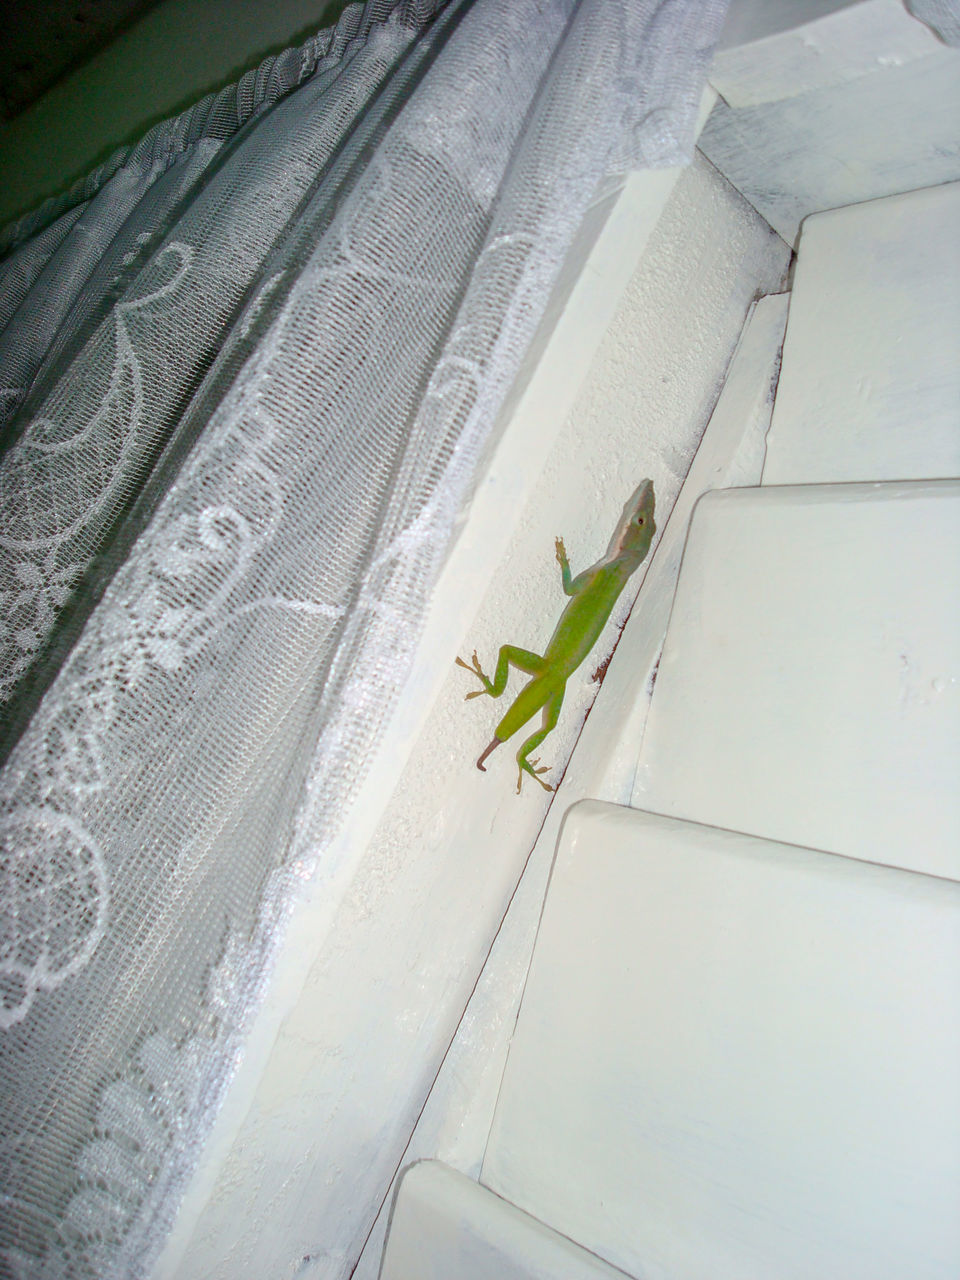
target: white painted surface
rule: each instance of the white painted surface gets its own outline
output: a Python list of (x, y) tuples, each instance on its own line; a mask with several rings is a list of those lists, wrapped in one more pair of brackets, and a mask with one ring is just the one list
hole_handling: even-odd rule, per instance
[(392, 1217), (388, 1247), (384, 1255), (380, 1280), (559, 1280), (626, 1280), (623, 1274), (516, 1208), (470, 1179), (435, 1161), (420, 1162), (407, 1170), (401, 1182)]
[(726, 19), (718, 43), (718, 50), (722, 51), (742, 45), (751, 44), (776, 34), (809, 24), (827, 15), (848, 8), (859, 0), (730, 0)]
[(935, 481), (879, 485), (778, 487), (710, 493), (699, 503), (693, 519), (646, 730), (633, 802), (639, 807), (874, 861), (960, 879), (960, 482)]
[(800, 242), (781, 377), (768, 440), (764, 484), (777, 484), (960, 476), (960, 182), (812, 216), (805, 221)]
[[(666, 629), (690, 513), (698, 497), (708, 489), (734, 483), (758, 483), (789, 296), (784, 294), (761, 299), (750, 314), (717, 404), (679, 496), (661, 535), (636, 601), (517, 888), (403, 1158), (404, 1164), (433, 1155), (475, 1178), (479, 1173), (562, 819), (570, 805), (587, 796), (626, 802), (630, 795), (650, 693), (650, 682)], [(354, 1280), (376, 1280), (391, 1199), (387, 1199), (364, 1249)]]
[[(941, 50), (942, 44), (927, 26), (912, 17), (900, 0), (863, 0), (833, 8), (831, 13), (818, 14), (819, 5), (801, 5), (806, 12), (803, 20), (773, 33), (732, 44), (730, 31), (712, 66), (709, 80), (731, 108), (754, 106), (837, 85), (911, 62)], [(746, 35), (749, 28), (744, 24), (740, 34)]]
[[(933, 42), (929, 53), (894, 61), (862, 75), (856, 43), (843, 54), (822, 85), (778, 100), (738, 109), (719, 101), (698, 142), (703, 152), (790, 245), (795, 243), (801, 219), (812, 213), (960, 179), (960, 50), (940, 44), (921, 24), (907, 17), (919, 34), (915, 40)], [(770, 57), (746, 62), (744, 69), (772, 86), (783, 73), (797, 89), (801, 72), (786, 56), (796, 39), (788, 34), (772, 41), (783, 52), (784, 64)], [(854, 78), (842, 79), (846, 64)]]
[(591, 802), (571, 810), (564, 828), (483, 1171), (485, 1184), (643, 1280), (953, 1280), (960, 1271), (960, 981), (960, 885)]
[[(499, 751), (483, 775), (473, 765), (502, 711), (493, 704), (462, 703), (470, 678), (453, 664), (454, 655), (476, 647), (488, 659), (506, 639), (533, 647), (547, 638), (563, 602), (553, 551), (553, 536), (563, 532), (575, 569), (601, 552), (627, 495), (645, 474), (654, 477), (661, 514), (669, 512), (704, 428), (753, 295), (780, 287), (788, 251), (709, 165), (699, 162), (681, 174), (660, 218), (644, 207), (642, 185), (627, 184), (634, 210), (614, 208), (604, 226), (636, 234), (633, 276), (624, 274), (630, 252), (596, 242), (539, 364), (522, 386), (442, 581), (406, 697), (347, 827), (339, 879), (317, 886), (312, 904), (291, 925), (284, 961), (195, 1193), (158, 1276), (253, 1280), (299, 1266), (299, 1277), (347, 1277), (384, 1199), (552, 799), (532, 785), (517, 799), (511, 748)], [(549, 741), (548, 764), (562, 765), (596, 690), (589, 661), (570, 684), (561, 725)], [(598, 648), (597, 663), (607, 654), (631, 601), (625, 599)], [(663, 206), (663, 178), (655, 184), (657, 214)]]

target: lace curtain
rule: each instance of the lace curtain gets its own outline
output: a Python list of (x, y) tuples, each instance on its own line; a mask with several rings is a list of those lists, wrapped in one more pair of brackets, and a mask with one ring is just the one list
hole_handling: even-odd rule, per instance
[(960, 2), (956, 0), (906, 0), (906, 6), (913, 15), (928, 26), (948, 45), (960, 45)]
[(0, 1275), (65, 1279), (144, 1275), (163, 1242), (262, 993), (290, 903), (320, 869), (402, 685), (426, 601), (503, 402), (542, 314), (563, 255), (601, 177), (629, 167), (682, 161), (724, 0), (372, 0), (346, 9), (339, 23), (151, 132), (68, 193), (2, 233), (0, 271), (0, 696), (3, 700), (0, 789)]

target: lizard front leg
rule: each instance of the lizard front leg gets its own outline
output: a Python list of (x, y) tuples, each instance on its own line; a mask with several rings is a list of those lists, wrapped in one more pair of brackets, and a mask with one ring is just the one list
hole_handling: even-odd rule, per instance
[(567, 555), (562, 537), (555, 537), (555, 552), (556, 560), (561, 570), (561, 577), (563, 590), (566, 595), (572, 595), (571, 585), (572, 581), (571, 573)]
[(594, 580), (596, 572), (596, 565), (589, 568), (574, 578), (571, 573), (570, 566), (562, 537), (556, 537), (555, 542), (555, 549), (556, 559), (561, 571), (562, 588), (565, 594), (570, 597), (577, 595)]

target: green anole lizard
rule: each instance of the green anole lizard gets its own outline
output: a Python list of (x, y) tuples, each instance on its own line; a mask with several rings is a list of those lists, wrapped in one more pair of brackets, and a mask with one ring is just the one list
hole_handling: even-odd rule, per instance
[(486, 694), (499, 698), (505, 691), (510, 664), (531, 676), (495, 729), (494, 737), (476, 762), (482, 772), (486, 758), (542, 709), (541, 728), (524, 741), (515, 757), (519, 768), (517, 790), (519, 795), (524, 771), (549, 792), (554, 789), (539, 776), (547, 771), (549, 766), (536, 767), (540, 760), (527, 758), (557, 724), (568, 678), (582, 663), (598, 639), (625, 584), (646, 557), (656, 528), (654, 521), (654, 488), (651, 479), (644, 480), (628, 501), (604, 557), (573, 579), (562, 538), (555, 539), (556, 559), (560, 566), (563, 590), (569, 599), (543, 655), (505, 644), (500, 649), (493, 681), (483, 673), (475, 650), (470, 665), (458, 656), (455, 663), (475, 673), (484, 687), (466, 694), (466, 700)]

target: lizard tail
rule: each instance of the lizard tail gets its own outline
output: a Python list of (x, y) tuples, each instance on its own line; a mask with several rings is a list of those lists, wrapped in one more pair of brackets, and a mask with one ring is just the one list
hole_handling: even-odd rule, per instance
[(486, 772), (484, 762), (491, 753), (504, 741), (495, 736), (483, 752), (477, 761), (477, 768)]

